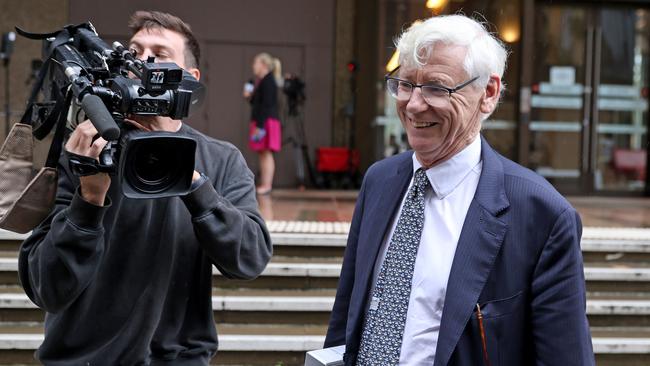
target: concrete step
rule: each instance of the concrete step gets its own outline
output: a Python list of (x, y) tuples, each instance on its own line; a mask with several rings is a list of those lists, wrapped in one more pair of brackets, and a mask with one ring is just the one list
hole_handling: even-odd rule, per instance
[[(294, 336), (298, 335), (311, 336), (322, 336), (326, 334), (327, 330), (327, 324), (318, 325), (310, 324), (265, 324), (243, 323), (236, 323), (218, 324), (215, 325), (220, 335), (277, 335)], [(604, 338), (633, 338), (650, 339), (650, 327), (605, 327), (591, 326), (591, 333), (593, 337)], [(41, 322), (0, 322), (0, 334), (42, 334), (44, 330), (44, 324)]]
[[(304, 263), (301, 258), (276, 256), (272, 259), (260, 277), (254, 281), (225, 280), (216, 268), (213, 269), (214, 274), (218, 279), (215, 285), (229, 287), (279, 288), (283, 286), (290, 288), (336, 288), (341, 268), (341, 258), (331, 258), (326, 262), (311, 258), (308, 263)], [(589, 263), (585, 265), (585, 277), (590, 291), (619, 291), (650, 292), (650, 266), (646, 263)], [(7, 285), (18, 284), (17, 271), (18, 267), (16, 253), (12, 256), (4, 257), (0, 256), (0, 285)], [(307, 279), (320, 279), (314, 283)]]
[[(293, 324), (327, 324), (334, 301), (333, 293), (313, 291), (307, 296), (300, 292), (280, 292), (268, 290), (253, 291), (233, 291), (213, 296), (212, 303), (215, 318), (222, 320), (216, 323)], [(592, 326), (624, 326), (637, 327), (650, 326), (650, 299), (587, 299), (587, 313)], [(0, 298), (0, 321), (42, 321), (43, 317), (42, 311), (36, 307), (26, 295), (21, 293), (1, 293)], [(217, 289), (215, 293), (221, 292)]]
[[(291, 335), (287, 336), (263, 334), (259, 335), (233, 334), (220, 334), (219, 339), (219, 351), (216, 357), (212, 360), (211, 364), (226, 365), (298, 365), (303, 366), (305, 351), (322, 348), (324, 336)], [(31, 334), (18, 333), (14, 334), (0, 334), (0, 364), (5, 365), (9, 364), (34, 365), (38, 364), (33, 358), (33, 353), (43, 341), (43, 334)]]
[[(300, 324), (273, 324), (229, 323), (227, 324), (215, 324), (219, 334), (238, 335), (258, 335), (262, 334), (271, 335), (282, 335), (293, 336), (297, 335), (314, 336), (322, 336), (326, 334), (327, 330), (327, 325)], [(0, 322), (0, 334), (42, 334), (44, 331), (44, 323), (40, 322)], [(613, 337), (621, 336), (620, 334), (610, 332), (605, 335)]]
[[(330, 262), (326, 263), (312, 259), (310, 263), (305, 263), (302, 259), (293, 257), (283, 257), (275, 256), (263, 272), (262, 276), (283, 277), (331, 277), (338, 278), (341, 270), (341, 264), (342, 258), (334, 258)], [(635, 282), (650, 281), (650, 263), (638, 264), (640, 265), (615, 263), (616, 264), (600, 263), (597, 266), (591, 263), (585, 265), (585, 279), (588, 281), (628, 281)], [(18, 268), (17, 256), (12, 257), (0, 257), (0, 272), (16, 272)], [(214, 266), (213, 271), (216, 276), (222, 276)]]
[[(219, 349), (222, 351), (304, 351), (322, 348), (324, 341), (324, 335), (283, 335), (263, 334), (259, 335), (239, 334), (221, 334), (219, 337)], [(43, 340), (43, 333), (0, 333), (0, 349), (5, 350), (34, 350), (38, 348)]]
[[(324, 341), (324, 335), (304, 336), (262, 334), (258, 335), (234, 334), (222, 334), (219, 338), (219, 346), (220, 350), (216, 357), (212, 360), (211, 364), (228, 365), (276, 365), (279, 360), (282, 365), (302, 365), (304, 361), (304, 353), (310, 350), (321, 348)], [(614, 338), (610, 337), (593, 337), (593, 343), (598, 365), (636, 365), (632, 362), (647, 360), (647, 356), (650, 352), (650, 339), (627, 337)], [(43, 339), (42, 334), (32, 334), (17, 333), (13, 334), (0, 334), (0, 357), (4, 360), (18, 361), (22, 357), (22, 364), (36, 364), (31, 358), (33, 351), (39, 346)], [(606, 357), (609, 362), (601, 362)]]
[[(275, 335), (269, 334), (257, 335), (235, 334), (221, 334), (219, 338), (219, 350), (225, 351), (307, 351), (322, 348), (325, 339), (325, 335)], [(632, 354), (645, 354), (650, 353), (650, 339), (646, 338), (626, 337), (593, 337), (594, 353), (601, 354), (605, 353)], [(43, 334), (19, 333), (5, 333), (0, 335), (0, 349), (4, 350), (11, 349), (19, 349), (34, 350), (38, 348), (43, 340)]]
[[(297, 221), (280, 223), (269, 221), (268, 225), (271, 230), (272, 241), (277, 249), (276, 255), (319, 256), (337, 256), (342, 257), (347, 238), (347, 227), (350, 223), (335, 223), (301, 222)], [(628, 228), (604, 228), (587, 227), (583, 228), (582, 246), (583, 252), (599, 255), (603, 254), (612, 256), (626, 254), (630, 257), (639, 256), (643, 258), (650, 258), (650, 229)], [(21, 241), (28, 235), (14, 233), (0, 229), (0, 251), (17, 251)]]
[[(285, 233), (271, 232), (271, 236), (274, 247), (274, 255), (287, 256), (312, 257), (343, 257), (345, 247), (347, 239), (347, 234), (326, 233), (320, 234), (298, 233)], [(0, 253), (7, 252), (15, 252), (19, 249), (21, 242), (29, 235), (15, 233), (0, 229)]]
[[(278, 242), (288, 243), (292, 242), (296, 245), (303, 245), (307, 243), (302, 239), (306, 236), (312, 238), (307, 240), (311, 241), (315, 239), (319, 240), (324, 237), (328, 239), (332, 246), (339, 246), (341, 240), (346, 241), (350, 223), (346, 222), (327, 222), (305, 221), (271, 221), (266, 222), (269, 230), (276, 240)], [(628, 243), (650, 243), (650, 228), (594, 227), (584, 227), (582, 239), (591, 242), (603, 242), (616, 241)], [(21, 241), (30, 234), (22, 234), (0, 229), (0, 240), (10, 240)]]

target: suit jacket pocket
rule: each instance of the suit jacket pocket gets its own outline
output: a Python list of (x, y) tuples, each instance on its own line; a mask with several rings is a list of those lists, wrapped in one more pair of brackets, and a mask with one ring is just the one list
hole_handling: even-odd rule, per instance
[[(503, 298), (479, 302), (482, 314), (484, 319), (495, 318), (510, 314), (522, 309), (525, 297), (523, 291), (519, 291), (519, 292), (511, 296)], [(476, 309), (473, 310), (476, 314)]]
[[(513, 295), (501, 298), (483, 301), (479, 302), (481, 310), (485, 332), (487, 350), (491, 366), (506, 365), (519, 365), (525, 363), (520, 354), (516, 350), (521, 348), (523, 323), (525, 318), (525, 302), (526, 298), (525, 291), (519, 291)], [(482, 346), (476, 308), (472, 316), (472, 323), (476, 350), (482, 354)], [(473, 363), (479, 365), (484, 365), (483, 357), (481, 357)]]

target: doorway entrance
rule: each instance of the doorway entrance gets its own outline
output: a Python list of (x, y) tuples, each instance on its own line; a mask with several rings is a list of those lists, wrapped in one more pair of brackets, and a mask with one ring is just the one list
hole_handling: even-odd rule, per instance
[(650, 68), (650, 8), (636, 6), (575, 4), (561, 5), (556, 3), (536, 2), (533, 35), (529, 49), (528, 65), (521, 65), (529, 68), (531, 94), (528, 100), (527, 123), (522, 126), (528, 145), (522, 149), (528, 166), (546, 178), (565, 194), (642, 194), (647, 191), (648, 119), (648, 72)]

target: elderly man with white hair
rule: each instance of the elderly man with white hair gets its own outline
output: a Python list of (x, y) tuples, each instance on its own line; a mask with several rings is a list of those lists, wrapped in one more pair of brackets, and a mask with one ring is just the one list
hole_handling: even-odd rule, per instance
[(434, 17), (411, 27), (397, 40), (401, 67), (385, 77), (387, 88), (396, 101), (397, 111), (413, 150), (375, 163), (367, 172), (356, 204), (325, 347), (346, 345), (345, 365), (594, 365), (594, 359), (586, 311), (585, 286), (580, 246), (581, 220), (574, 208), (543, 178), (497, 154), (480, 135), (481, 123), (495, 110), (501, 94), (507, 51), (480, 23), (462, 15)]

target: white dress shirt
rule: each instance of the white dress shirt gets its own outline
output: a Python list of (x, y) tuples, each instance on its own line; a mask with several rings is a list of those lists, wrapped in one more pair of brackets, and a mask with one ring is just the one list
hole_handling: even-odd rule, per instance
[[(443, 308), (448, 280), (457, 244), (468, 209), (477, 188), (482, 167), (481, 156), (481, 140), (478, 136), (471, 144), (448, 160), (425, 171), (433, 189), (426, 192), (425, 199), (424, 225), (415, 265), (400, 358), (400, 365), (432, 365), (434, 361)], [(393, 220), (392, 227), (385, 237), (374, 268), (373, 284), (375, 284), (404, 203), (404, 197), (400, 208)], [(413, 172), (422, 166), (413, 154)], [(414, 182), (412, 178), (408, 190)]]

